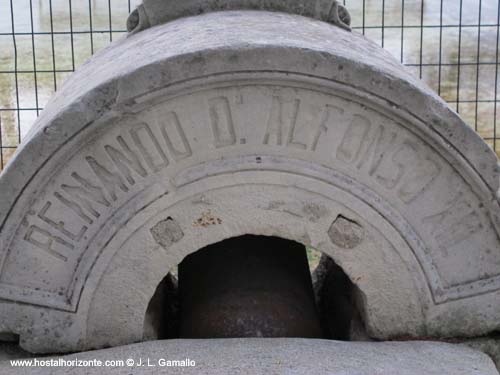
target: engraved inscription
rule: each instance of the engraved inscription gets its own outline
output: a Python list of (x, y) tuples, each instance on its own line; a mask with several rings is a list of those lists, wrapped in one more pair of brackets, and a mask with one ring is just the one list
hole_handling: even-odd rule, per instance
[[(179, 161), (192, 155), (191, 147), (188, 141), (184, 131), (179, 120), (178, 115), (174, 112), (170, 112), (165, 115), (164, 120), (160, 122), (161, 132), (168, 148), (172, 156), (175, 161)], [(176, 146), (177, 143), (180, 146)]]
[(438, 246), (446, 252), (453, 247), (461, 243), (476, 233), (484, 229), (480, 216), (478, 212), (467, 199), (466, 195), (460, 192), (448, 202), (445, 208), (427, 217), (422, 220), (423, 224), (427, 226), (438, 244)]
[[(321, 136), (328, 132), (328, 123), (337, 116), (343, 114), (343, 109), (329, 105), (325, 105), (318, 113), (310, 114), (303, 110), (301, 101), (298, 99), (288, 101), (279, 96), (273, 96), (270, 110), (266, 125), (266, 130), (263, 140), (263, 144), (268, 145), (272, 145), (285, 146), (302, 150), (307, 150), (316, 151)], [(310, 115), (308, 120), (304, 121), (301, 115), (307, 118), (306, 114)], [(303, 132), (299, 136), (299, 129)]]
[[(68, 257), (64, 254), (69, 250), (73, 250), (74, 246), (63, 239), (43, 229), (42, 229), (35, 225), (31, 225), (24, 236), (24, 240), (34, 245), (40, 249), (57, 258), (66, 262)], [(61, 249), (62, 246), (66, 249)]]
[(367, 117), (355, 114), (352, 118), (336, 151), (336, 158), (343, 162), (354, 166), (359, 170), (366, 170), (369, 176), (373, 177), (380, 185), (389, 190), (395, 190), (398, 197), (404, 202), (409, 204), (421, 195), (441, 173), (441, 167), (439, 163), (420, 149), (420, 144), (413, 139), (399, 136), (396, 132), (388, 130), (385, 125), (373, 125)]
[(358, 160), (363, 142), (366, 137), (371, 126), (370, 122), (365, 118), (359, 115), (355, 115), (343, 137), (342, 141), (337, 150), (337, 159), (341, 160), (347, 163), (352, 163)]
[(91, 225), (93, 222), (89, 215), (99, 218), (100, 214), (97, 207), (93, 207), (95, 203), (110, 208), (111, 204), (105, 196), (103, 188), (94, 184), (82, 177), (78, 173), (74, 172), (70, 176), (81, 186), (70, 186), (66, 184), (61, 184), (61, 189), (69, 199), (65, 198), (63, 194), (59, 192), (55, 192), (54, 195), (64, 204), (69, 208), (76, 212), (78, 216)]
[(293, 112), (288, 134), (287, 145), (290, 146), (295, 147), (299, 149), (306, 149), (307, 145), (296, 138), (296, 134), (297, 120), (299, 112), (300, 106), (300, 100), (296, 99), (297, 100), (294, 100), (293, 108)]
[[(470, 284), (498, 276), (500, 256), (496, 250), (499, 242), (486, 208), (481, 206), (482, 198), (448, 161), (411, 128), (363, 104), (316, 91), (290, 87), (241, 85), (233, 88), (204, 89), (186, 96), (180, 96), (144, 109), (137, 115), (128, 114), (118, 123), (112, 123), (88, 144), (78, 144), (77, 152), (55, 171), (46, 186), (38, 186), (28, 213), (10, 231), (13, 235), (1, 277), (2, 283), (55, 293), (55, 299), (65, 279), (67, 289), (74, 285), (71, 278), (90, 261), (91, 255), (104, 245), (102, 239), (107, 236), (101, 228), (114, 225), (129, 206), (140, 210), (142, 195), (171, 183), (171, 177), (184, 167), (188, 168), (209, 159), (226, 157), (222, 149), (229, 146), (228, 157), (243, 154), (256, 162), (251, 168), (257, 171), (268, 168), (272, 155), (296, 158), (318, 164), (363, 186), (371, 195), (368, 200), (378, 197), (401, 214), (423, 242), (422, 251), (416, 254), (435, 296), (444, 300), (455, 286), (467, 286), (452, 296), (472, 295), (483, 286), (469, 288)], [(329, 227), (328, 234), (334, 244), (345, 249), (353, 249), (364, 241), (365, 234), (360, 224), (340, 215)], [(168, 218), (151, 227), (150, 232), (157, 243), (166, 249), (182, 239), (185, 234), (175, 220)], [(190, 231), (200, 227), (210, 231), (223, 223), (222, 219), (207, 212), (193, 219)], [(473, 265), (459, 275), (453, 274), (450, 264), (458, 264), (464, 260)], [(39, 275), (35, 277), (28, 273), (33, 264), (41, 265)], [(478, 237), (482, 238), (482, 247), (477, 252), (471, 251)], [(450, 184), (460, 186), (459, 195), (449, 188)]]
[[(70, 175), (73, 182), (61, 183), (51, 198), (45, 201), (34, 217), (28, 215), (24, 218), (29, 224), (29, 228), (23, 239), (38, 248), (60, 260), (67, 261), (68, 257), (66, 252), (73, 249), (83, 240), (91, 225), (103, 215), (103, 211), (110, 209), (119, 198), (120, 194), (127, 193), (138, 181), (146, 178), (153, 173), (157, 173), (169, 165), (168, 154), (176, 162), (192, 155), (192, 149), (177, 114), (171, 111), (166, 113), (156, 112), (156, 121), (153, 126), (143, 121), (131, 127), (126, 134), (119, 135), (114, 138), (115, 143), (108, 142), (103, 145), (102, 150), (107, 159), (95, 153), (83, 157), (84, 163), (89, 169), (86, 173), (72, 171)], [(68, 228), (68, 219), (75, 228)], [(56, 202), (58, 206), (56, 210), (53, 206)]]
[[(135, 144), (141, 153), (148, 167), (155, 173), (168, 166), (169, 162), (167, 157), (160, 145), (158, 141), (153, 134), (150, 127), (147, 123), (142, 123), (133, 128), (130, 132)], [(164, 132), (162, 132), (165, 138), (169, 140), (168, 144), (171, 148), (171, 142)]]
[[(285, 109), (284, 99), (278, 96), (273, 96), (271, 110), (267, 124), (267, 128), (263, 142), (265, 144), (275, 143), (277, 145), (283, 145), (283, 141), (285, 130), (285, 119), (288, 115), (284, 113)], [(300, 100), (294, 100), (293, 105), (292, 112), (289, 119), (289, 124), (287, 127), (289, 130), (287, 140), (287, 144), (292, 143), (300, 104)], [(299, 145), (305, 148), (305, 146), (301, 143), (296, 142), (295, 145)]]
[(407, 139), (395, 153), (392, 158), (394, 163), (398, 165), (402, 173), (399, 185), (400, 187), (398, 193), (400, 199), (407, 204), (410, 203), (422, 194), (427, 188), (441, 173), (442, 168), (439, 164), (430, 158), (430, 156), (422, 157), (423, 152), (419, 152), (419, 146)]
[(128, 192), (129, 190), (128, 186), (126, 185), (122, 176), (116, 171), (111, 171), (98, 162), (95, 158), (91, 156), (87, 156), (85, 159), (100, 182), (100, 183), (105, 189), (113, 201), (117, 201), (117, 191), (118, 189), (124, 192)]
[[(134, 171), (137, 174), (142, 177), (146, 177), (147, 173), (141, 163), (137, 154), (133, 152), (121, 136), (117, 136), (117, 140), (123, 150), (116, 149), (110, 145), (105, 145), (105, 149), (107, 153), (117, 168), (126, 179), (130, 185), (135, 185), (135, 180), (132, 175)], [(116, 177), (116, 180), (112, 177), (111, 180), (116, 181), (120, 178)], [(108, 172), (107, 175), (110, 176), (113, 174)]]
[(326, 105), (323, 110), (321, 120), (319, 125), (315, 133), (311, 146), (311, 151), (316, 151), (320, 140), (320, 136), (328, 134), (328, 123), (334, 119), (343, 116), (344, 112), (343, 108), (339, 108), (330, 105)]
[(64, 221), (56, 222), (47, 216), (47, 212), (53, 204), (49, 201), (48, 201), (38, 214), (38, 217), (43, 221), (48, 224), (53, 228), (60, 232), (65, 236), (73, 241), (78, 242), (83, 236), (88, 229), (86, 226), (82, 226), (79, 233), (75, 234), (66, 229)]
[(236, 137), (234, 124), (229, 101), (226, 97), (219, 97), (217, 98), (213, 98), (209, 100), (209, 106), (210, 120), (216, 148), (219, 148), (234, 145), (236, 142)]

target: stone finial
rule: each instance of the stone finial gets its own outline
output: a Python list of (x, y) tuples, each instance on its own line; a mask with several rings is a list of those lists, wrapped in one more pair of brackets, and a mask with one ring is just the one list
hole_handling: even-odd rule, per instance
[(156, 25), (166, 23), (179, 18), (189, 16), (218, 11), (229, 10), (255, 10), (272, 11), (296, 14), (324, 21), (350, 31), (351, 18), (347, 9), (336, 0), (269, 0), (265, 1), (261, 0), (185, 0), (181, 1), (171, 0), (144, 0), (130, 15), (127, 21), (127, 30), (131, 33), (136, 33)]

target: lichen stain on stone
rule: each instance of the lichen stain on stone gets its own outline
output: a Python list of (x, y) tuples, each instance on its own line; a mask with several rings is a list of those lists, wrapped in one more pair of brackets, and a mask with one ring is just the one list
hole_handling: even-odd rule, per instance
[(303, 207), (303, 212), (306, 216), (312, 222), (316, 222), (326, 215), (327, 215), (329, 211), (323, 206), (313, 203), (306, 203)]
[(222, 224), (222, 220), (219, 218), (212, 215), (211, 210), (210, 210), (203, 212), (200, 217), (193, 222), (193, 226), (196, 227), (207, 227), (209, 226)]

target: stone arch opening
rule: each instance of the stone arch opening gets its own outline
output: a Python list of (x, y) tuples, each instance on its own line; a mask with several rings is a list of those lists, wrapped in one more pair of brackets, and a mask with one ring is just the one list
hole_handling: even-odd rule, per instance
[(180, 314), (179, 307), (178, 284), (177, 274), (176, 270), (168, 273), (158, 285), (152, 297), (149, 302), (144, 319), (144, 333), (143, 337), (144, 341), (154, 340), (171, 339), (178, 338), (179, 334), (178, 330)]
[(365, 341), (373, 339), (367, 333), (363, 316), (363, 312), (366, 306), (362, 292), (343, 270), (331, 257), (322, 252), (318, 266), (312, 272), (313, 283), (316, 301), (320, 315), (321, 323), (325, 334), (325, 338), (330, 339), (344, 341)]
[(338, 340), (362, 340), (368, 338), (359, 311), (359, 300), (361, 293), (340, 266), (329, 256), (317, 250), (290, 240), (269, 236), (242, 235), (209, 245), (187, 256), (162, 279), (148, 304), (144, 325), (144, 340), (157, 339), (243, 337), (315, 337)]

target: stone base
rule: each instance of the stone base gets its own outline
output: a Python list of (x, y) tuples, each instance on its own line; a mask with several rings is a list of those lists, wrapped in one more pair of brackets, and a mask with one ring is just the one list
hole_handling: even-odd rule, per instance
[[(176, 340), (154, 341), (102, 350), (81, 353), (60, 357), (65, 360), (78, 359), (83, 361), (104, 360), (124, 361), (124, 365), (111, 367), (63, 367), (13, 368), (8, 361), (0, 362), (0, 374), (99, 374), (103, 373), (122, 374), (148, 374), (163, 371), (172, 374), (275, 374), (381, 375), (498, 375), (492, 360), (483, 353), (457, 345), (432, 342), (383, 342), (379, 343), (349, 342), (303, 339), (221, 339), (217, 340)], [(166, 367), (168, 361), (195, 361), (195, 367)], [(133, 361), (133, 365), (127, 367), (127, 360)]]
[(495, 337), (487, 337), (472, 339), (465, 341), (463, 345), (467, 346), (473, 349), (478, 350), (485, 353), (492, 358), (492, 359), (500, 371), (500, 339), (497, 334)]

